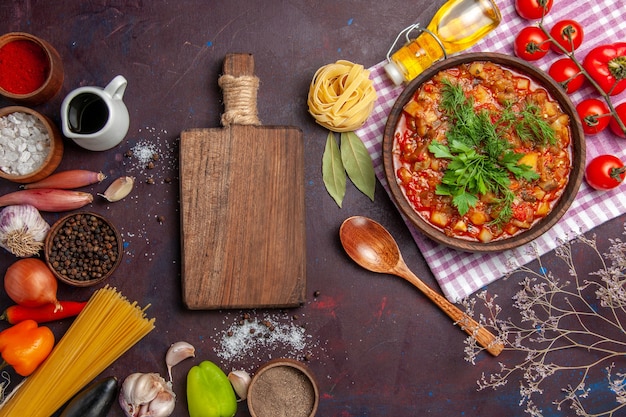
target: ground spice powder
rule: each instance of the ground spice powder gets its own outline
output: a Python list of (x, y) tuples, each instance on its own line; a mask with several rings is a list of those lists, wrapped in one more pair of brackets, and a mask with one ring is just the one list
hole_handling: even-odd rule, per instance
[(251, 401), (250, 405), (258, 417), (308, 417), (312, 412), (315, 400), (313, 387), (310, 380), (298, 369), (287, 366), (276, 366), (267, 369), (258, 375), (250, 389), (248, 396)]
[(15, 94), (25, 94), (33, 92), (42, 86), (48, 77), (50, 70), (50, 65), (44, 50), (40, 46), (33, 42), (26, 40), (17, 40), (8, 43), (0, 48), (0, 87), (9, 92)]

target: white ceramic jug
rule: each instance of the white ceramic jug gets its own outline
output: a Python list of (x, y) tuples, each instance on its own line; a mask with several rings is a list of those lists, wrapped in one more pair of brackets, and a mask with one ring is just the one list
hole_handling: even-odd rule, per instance
[(125, 137), (129, 128), (129, 115), (128, 110), (122, 99), (127, 85), (127, 80), (119, 74), (105, 88), (90, 86), (80, 87), (70, 92), (61, 105), (61, 117), (63, 134), (85, 149), (95, 151), (102, 151), (110, 149), (119, 144)]

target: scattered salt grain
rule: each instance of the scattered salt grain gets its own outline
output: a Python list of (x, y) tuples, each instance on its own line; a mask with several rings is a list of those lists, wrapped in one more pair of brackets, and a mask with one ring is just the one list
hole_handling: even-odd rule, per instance
[(307, 347), (307, 339), (311, 336), (307, 335), (303, 327), (292, 323), (281, 323), (277, 317), (266, 316), (260, 321), (254, 317), (234, 323), (221, 333), (216, 353), (222, 360), (229, 361), (238, 360), (248, 356), (258, 356), (260, 350), (267, 354), (278, 351), (282, 357), (302, 355)]
[(0, 169), (10, 175), (27, 175), (37, 170), (42, 164), (49, 153), (50, 145), (50, 138), (43, 123), (35, 116), (24, 112), (14, 112), (0, 118)]
[(158, 155), (156, 146), (154, 143), (143, 141), (136, 144), (131, 150), (133, 156), (137, 158), (139, 163), (143, 165), (147, 164), (153, 160), (156, 154)]

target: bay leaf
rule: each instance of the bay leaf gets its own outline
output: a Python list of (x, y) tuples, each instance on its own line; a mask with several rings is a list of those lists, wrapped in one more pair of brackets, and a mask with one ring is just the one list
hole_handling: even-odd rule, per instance
[(330, 131), (328, 135), (322, 160), (322, 169), (323, 181), (328, 192), (335, 201), (339, 207), (341, 207), (346, 190), (346, 173), (342, 161), (340, 151), (332, 131)]
[(365, 146), (358, 136), (353, 132), (341, 132), (341, 158), (344, 168), (350, 179), (356, 187), (374, 202), (374, 197), (376, 181), (375, 174), (371, 157)]

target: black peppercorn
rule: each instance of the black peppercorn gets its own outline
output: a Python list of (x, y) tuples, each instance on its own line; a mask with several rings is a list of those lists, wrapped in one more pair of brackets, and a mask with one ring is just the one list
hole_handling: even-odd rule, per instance
[(115, 263), (119, 256), (116, 231), (103, 219), (90, 214), (78, 213), (67, 218), (60, 227), (58, 233), (52, 237), (51, 249), (47, 255), (49, 264), (55, 271), (71, 280), (82, 281), (94, 280), (100, 278), (108, 273), (115, 267)]

